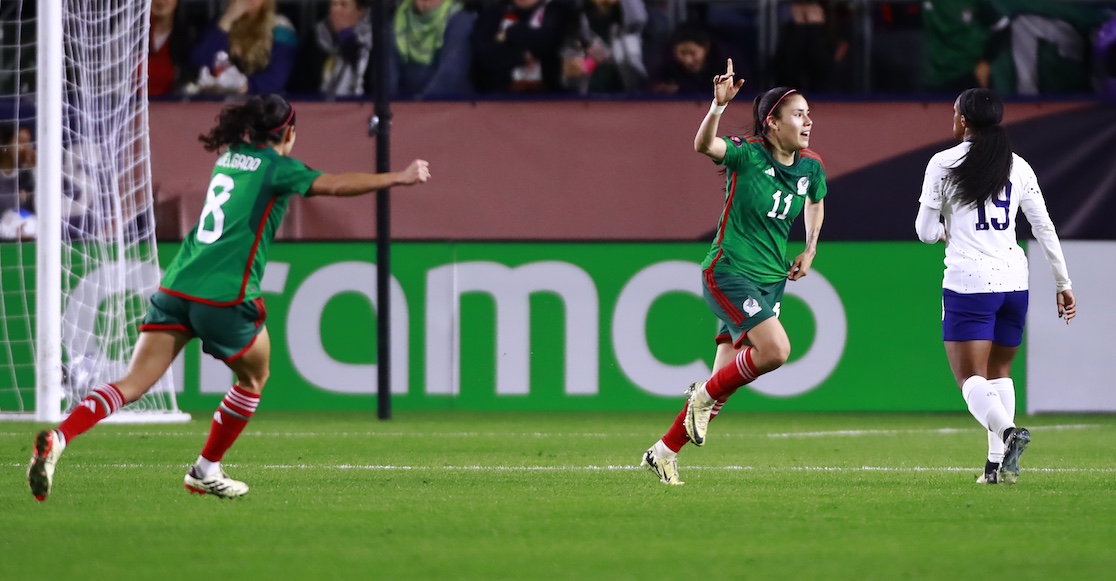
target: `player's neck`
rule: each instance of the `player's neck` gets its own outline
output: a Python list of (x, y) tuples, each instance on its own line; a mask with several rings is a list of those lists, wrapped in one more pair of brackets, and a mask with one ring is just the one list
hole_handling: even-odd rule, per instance
[(770, 149), (771, 157), (778, 163), (785, 166), (789, 166), (794, 164), (796, 150), (785, 150), (773, 143)]

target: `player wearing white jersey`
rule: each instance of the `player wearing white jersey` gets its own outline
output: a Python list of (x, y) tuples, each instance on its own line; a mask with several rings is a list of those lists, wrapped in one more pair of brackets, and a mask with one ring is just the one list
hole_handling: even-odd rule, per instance
[(953, 131), (961, 143), (932, 157), (926, 171), (915, 228), (923, 243), (946, 242), (945, 273), (943, 283), (943, 339), (950, 366), (971, 414), (988, 430), (989, 457), (978, 484), (1014, 483), (1019, 473), (1019, 459), (1030, 440), (1029, 431), (1014, 424), (1015, 389), (1009, 372), (1021, 342), (1028, 304), (1028, 261), (1016, 238), (1015, 219), (1020, 209), (1027, 217), (1035, 237), (1051, 265), (1056, 283), (1058, 315), (1068, 323), (1076, 316), (1076, 304), (1061, 246), (1032, 167), (1013, 152), (1002, 122), (1003, 105), (999, 97), (987, 88), (963, 91), (954, 104)]
[(938, 223), (929, 211), (925, 217), (931, 220), (920, 234), (924, 242), (936, 243), (935, 226), (948, 234), (949, 243), (946, 248), (944, 288), (962, 294), (1023, 291), (1028, 289), (1028, 258), (1017, 242), (1014, 218), (1021, 209), (1032, 226), (1033, 233), (1052, 265), (1059, 293), (1071, 287), (1054, 225), (1050, 218), (1033, 169), (1024, 159), (1013, 153), (1010, 176), (1007, 185), (984, 204), (976, 207), (957, 198), (949, 198), (949, 180), (951, 168), (957, 167), (971, 148), (971, 142), (966, 141), (933, 156), (928, 166), (920, 202), (930, 210), (938, 210), (945, 224)]

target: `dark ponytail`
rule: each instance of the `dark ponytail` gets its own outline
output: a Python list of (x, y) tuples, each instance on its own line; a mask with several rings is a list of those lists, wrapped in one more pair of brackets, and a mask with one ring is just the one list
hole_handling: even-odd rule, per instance
[(215, 152), (223, 147), (247, 143), (270, 145), (281, 141), (286, 127), (295, 125), (295, 112), (293, 106), (280, 96), (272, 94), (264, 96), (252, 96), (243, 103), (226, 107), (217, 115), (217, 125), (206, 134), (198, 136), (207, 151)]
[(949, 169), (949, 178), (956, 191), (956, 196), (962, 204), (977, 207), (984, 205), (992, 196), (996, 195), (1006, 187), (1009, 181), (1013, 158), (1011, 146), (1006, 130), (1002, 127), (1003, 103), (996, 93), (987, 89), (975, 88), (964, 91), (958, 98), (958, 113), (964, 117), (969, 130), (971, 146), (958, 165)]

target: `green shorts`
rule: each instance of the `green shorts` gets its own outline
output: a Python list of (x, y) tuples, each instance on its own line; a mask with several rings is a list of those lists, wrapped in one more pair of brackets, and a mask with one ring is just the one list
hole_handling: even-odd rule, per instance
[(198, 337), (202, 343), (202, 351), (224, 361), (231, 361), (243, 356), (254, 343), (266, 320), (266, 310), (263, 299), (259, 298), (226, 307), (218, 307), (188, 300), (159, 291), (151, 297), (147, 314), (139, 327), (140, 331), (179, 331)]
[(769, 318), (778, 317), (787, 279), (772, 283), (756, 283), (742, 276), (722, 273), (706, 270), (703, 274), (703, 294), (708, 305), (722, 322), (716, 338), (717, 343), (731, 341), (735, 348), (740, 348), (745, 344), (747, 332)]

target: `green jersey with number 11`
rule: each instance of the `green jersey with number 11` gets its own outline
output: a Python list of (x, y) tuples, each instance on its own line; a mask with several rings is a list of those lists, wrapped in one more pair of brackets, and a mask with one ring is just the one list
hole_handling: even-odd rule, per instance
[(160, 290), (175, 296), (215, 306), (230, 306), (261, 296), (260, 285), (267, 259), (268, 249), (287, 210), (291, 195), (308, 196), (311, 184), (322, 172), (310, 170), (300, 161), (279, 155), (273, 148), (250, 144), (231, 146), (216, 162), (198, 224), (188, 235), (175, 259), (167, 269)]
[(793, 222), (803, 210), (807, 198), (814, 202), (822, 200), (827, 192), (825, 173), (820, 157), (809, 149), (800, 150), (791, 166), (785, 166), (776, 162), (760, 137), (724, 138), (727, 150), (724, 159), (718, 163), (726, 168), (726, 200), (713, 243), (702, 269), (740, 275), (756, 283), (771, 283), (786, 279), (791, 262), (786, 256), (786, 245)]

